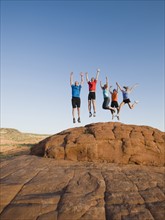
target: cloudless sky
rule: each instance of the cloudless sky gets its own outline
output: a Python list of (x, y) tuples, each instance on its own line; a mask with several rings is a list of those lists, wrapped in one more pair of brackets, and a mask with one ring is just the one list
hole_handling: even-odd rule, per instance
[[(139, 85), (130, 95), (131, 101), (140, 100), (139, 104), (131, 111), (126, 104), (122, 109), (120, 116), (120, 121), (125, 124), (147, 125), (158, 129), (164, 131), (164, 12), (164, 0), (110, 1), (39, 1), (29, 1), (1, 0), (1, 127), (15, 128), (23, 132), (54, 134), (68, 128), (75, 127), (97, 122), (105, 122), (112, 121), (110, 112), (102, 109), (103, 95), (99, 84), (100, 80), (104, 83), (107, 75), (111, 84), (115, 89), (117, 81), (121, 86), (139, 83)], [(74, 71), (74, 81), (80, 81), (80, 72), (88, 72), (90, 78), (96, 75), (96, 68), (101, 69), (96, 93), (97, 99), (97, 118), (89, 118), (88, 113), (87, 99), (88, 93), (88, 86), (85, 80), (81, 93), (81, 124), (72, 124), (72, 117), (71, 95), (70, 78), (70, 72)], [(122, 100), (122, 95), (119, 91), (119, 104)]]

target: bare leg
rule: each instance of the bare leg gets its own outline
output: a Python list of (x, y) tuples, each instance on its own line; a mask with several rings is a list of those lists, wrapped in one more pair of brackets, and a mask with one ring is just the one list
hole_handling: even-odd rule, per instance
[(117, 109), (117, 114), (119, 114), (119, 106)]
[(92, 99), (92, 102), (94, 113), (96, 113), (96, 100)]
[(88, 109), (90, 113), (91, 111), (91, 100), (88, 100)]
[(109, 110), (115, 111), (115, 108), (113, 107), (109, 107)]
[(77, 108), (78, 118), (80, 118), (80, 108)]
[(72, 115), (74, 119), (75, 117), (75, 108), (72, 108)]
[(120, 111), (122, 107), (122, 106), (126, 103), (122, 102), (121, 103), (118, 110), (118, 115)]
[(72, 110), (73, 122), (73, 123), (77, 122), (75, 120), (75, 108), (72, 108)]
[(129, 103), (128, 104), (130, 109), (133, 109), (135, 105), (136, 104), (138, 103), (134, 102), (133, 104)]
[(78, 116), (78, 122), (81, 123), (80, 116), (80, 108), (77, 108)]

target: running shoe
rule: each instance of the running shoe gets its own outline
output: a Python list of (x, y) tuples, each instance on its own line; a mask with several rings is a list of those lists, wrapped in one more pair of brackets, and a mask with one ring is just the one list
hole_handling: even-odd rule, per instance
[(119, 115), (116, 115), (117, 119), (120, 120), (120, 119)]
[(94, 112), (93, 115), (93, 117), (96, 117), (96, 112)]
[(77, 121), (79, 122), (77, 123), (81, 123), (80, 116)]
[(73, 119), (73, 123), (76, 123), (76, 121), (74, 117)]
[(89, 113), (89, 117), (92, 117), (92, 113), (90, 111)]
[(138, 104), (140, 102), (138, 101), (134, 101), (135, 104)]

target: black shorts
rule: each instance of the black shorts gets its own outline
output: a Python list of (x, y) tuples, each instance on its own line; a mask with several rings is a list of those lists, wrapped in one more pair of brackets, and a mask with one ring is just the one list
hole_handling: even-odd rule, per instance
[(130, 99), (127, 99), (123, 100), (124, 103), (127, 104), (131, 102)]
[(109, 97), (105, 97), (107, 98), (104, 98), (104, 103), (103, 101), (102, 107), (103, 109), (107, 109), (108, 108), (109, 109), (110, 98)]
[(117, 101), (112, 101), (111, 103), (111, 107), (113, 107), (118, 108), (119, 106)]
[(80, 108), (81, 102), (80, 98), (78, 97), (72, 97), (72, 101), (71, 99), (72, 103), (72, 107), (74, 108), (78, 107), (76, 108)]
[(91, 99), (95, 100), (96, 98), (96, 93), (94, 92), (89, 92), (88, 99), (89, 100), (93, 100)]

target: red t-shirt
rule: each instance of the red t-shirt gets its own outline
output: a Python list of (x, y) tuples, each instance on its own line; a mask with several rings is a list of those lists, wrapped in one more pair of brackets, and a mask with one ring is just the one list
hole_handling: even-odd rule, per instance
[(91, 82), (90, 80), (88, 83), (89, 87), (89, 91), (96, 91), (96, 86), (97, 80), (95, 78), (95, 80)]

